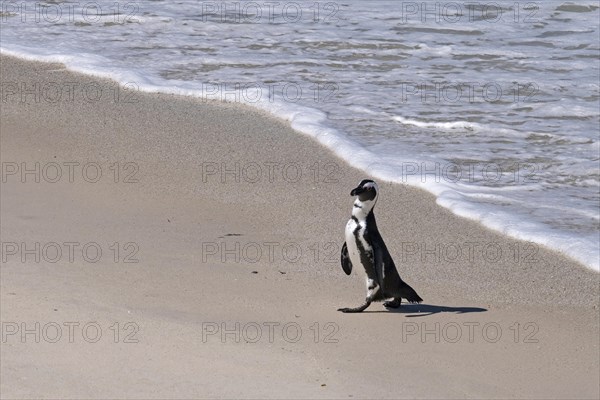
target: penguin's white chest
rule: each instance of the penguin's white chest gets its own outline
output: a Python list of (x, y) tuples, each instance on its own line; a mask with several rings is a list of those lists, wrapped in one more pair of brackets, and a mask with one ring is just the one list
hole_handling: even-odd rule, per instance
[(354, 266), (362, 265), (361, 254), (362, 251), (366, 252), (369, 257), (372, 261), (373, 253), (371, 245), (365, 240), (366, 222), (358, 220), (350, 219), (346, 225), (345, 234), (345, 238), (348, 251), (351, 262)]

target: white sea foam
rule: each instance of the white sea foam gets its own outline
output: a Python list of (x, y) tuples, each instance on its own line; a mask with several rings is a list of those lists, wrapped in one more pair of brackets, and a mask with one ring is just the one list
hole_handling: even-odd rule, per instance
[(463, 121), (433, 122), (435, 121), (421, 121), (413, 119), (406, 118), (401, 116), (395, 116), (391, 118), (403, 124), (407, 125), (411, 125), (422, 128), (434, 128), (446, 130), (458, 129), (469, 130), (474, 131), (483, 129), (483, 127), (479, 124)]

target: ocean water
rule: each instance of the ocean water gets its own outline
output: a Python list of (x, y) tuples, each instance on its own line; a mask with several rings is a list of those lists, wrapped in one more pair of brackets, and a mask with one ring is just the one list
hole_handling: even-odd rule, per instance
[(598, 1), (405, 2), (396, 0), (342, 1), (180, 1), (158, 0), (134, 2), (99, 1), (78, 3), (56, 0), (45, 2), (1, 1), (1, 52), (34, 60), (62, 62), (75, 71), (115, 79), (131, 88), (248, 103), (288, 120), (294, 128), (315, 138), (352, 164), (382, 179), (419, 186), (435, 194), (440, 205), (510, 236), (540, 243), (560, 251), (599, 271), (600, 179), (600, 10)]

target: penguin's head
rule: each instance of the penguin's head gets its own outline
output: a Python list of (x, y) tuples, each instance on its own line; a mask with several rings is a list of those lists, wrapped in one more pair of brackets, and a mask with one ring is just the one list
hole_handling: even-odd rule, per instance
[(361, 202), (368, 202), (372, 201), (373, 203), (376, 201), (378, 194), (378, 187), (375, 181), (368, 179), (363, 179), (356, 188), (353, 189), (350, 194), (352, 196), (358, 196), (358, 200)]

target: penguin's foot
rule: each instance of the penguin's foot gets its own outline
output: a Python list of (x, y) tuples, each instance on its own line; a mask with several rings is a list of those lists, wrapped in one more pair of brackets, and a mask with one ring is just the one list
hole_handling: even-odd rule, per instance
[(395, 298), (391, 301), (388, 301), (383, 303), (384, 307), (389, 308), (399, 308), (401, 305), (401, 298)]
[(355, 308), (339, 308), (338, 311), (340, 311), (344, 313), (359, 313), (365, 310), (370, 304), (371, 303), (367, 303)]
[(364, 309), (356, 308), (340, 308), (336, 311), (339, 311), (345, 313), (356, 313), (364, 311), (362, 310)]

